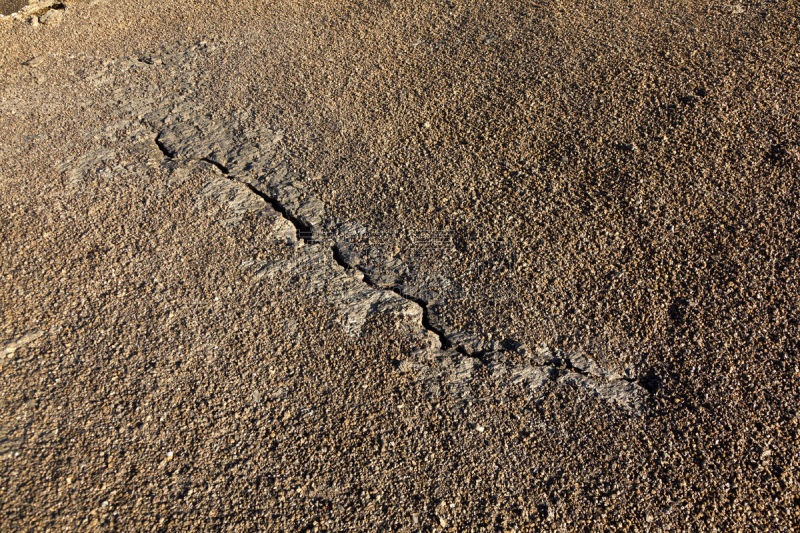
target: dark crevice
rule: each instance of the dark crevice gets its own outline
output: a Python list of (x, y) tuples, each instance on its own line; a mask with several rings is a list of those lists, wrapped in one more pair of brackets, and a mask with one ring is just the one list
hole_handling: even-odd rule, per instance
[[(590, 373), (575, 366), (567, 355), (566, 357), (560, 359), (556, 362), (544, 366), (550, 366), (558, 370), (580, 374), (582, 376), (592, 379), (605, 379), (601, 377)], [(639, 384), (636, 378), (621, 376), (613, 380), (614, 382), (619, 380), (629, 382), (627, 383)]]
[(168, 149), (161, 140), (161, 136), (159, 133), (155, 139), (155, 143), (158, 148), (167, 159), (174, 159), (176, 154)]
[(422, 325), (424, 329), (433, 333), (438, 337), (442, 349), (446, 349), (453, 348), (461, 353), (465, 355), (471, 355), (461, 346), (454, 346), (442, 330), (432, 325), (429, 314), (428, 303), (421, 299), (408, 295), (396, 286), (392, 287), (383, 286), (372, 280), (365, 270), (356, 265), (349, 264), (344, 258), (337, 245), (333, 244), (332, 248), (334, 260), (341, 266), (347, 270), (356, 270), (362, 273), (364, 282), (374, 289), (390, 291), (402, 298), (416, 303), (422, 310)]
[(224, 165), (210, 158), (206, 157), (199, 160), (208, 163), (217, 168), (222, 174), (228, 176), (229, 172), (228, 168)]
[[(432, 332), (437, 335), (440, 341), (442, 349), (446, 349), (453, 348), (460, 353), (464, 355), (470, 355), (477, 356), (480, 354), (469, 354), (463, 346), (454, 346), (452, 342), (445, 335), (444, 331), (432, 325), (428, 307), (428, 303), (421, 299), (413, 297), (405, 293), (396, 287), (386, 288), (402, 298), (412, 301), (421, 307), (422, 311), (422, 324), (425, 329)], [(365, 279), (367, 278), (365, 273)]]
[(656, 393), (660, 387), (661, 382), (658, 376), (653, 372), (649, 372), (640, 377), (636, 382), (640, 386), (647, 391), (652, 394)]
[(285, 219), (287, 220), (295, 227), (297, 239), (309, 244), (315, 244), (310, 226), (291, 214), (278, 200), (269, 196), (247, 183), (237, 180), (234, 178), (229, 178), (248, 187), (250, 191), (262, 199), (266, 202)]
[(572, 362), (569, 357), (565, 357), (560, 360), (564, 370), (575, 373), (579, 374), (585, 377), (591, 377), (588, 373), (574, 366)]
[[(403, 299), (416, 303), (422, 310), (422, 327), (438, 337), (442, 350), (451, 349), (465, 356), (475, 358), (485, 365), (491, 364), (487, 356), (493, 353), (515, 351), (514, 342), (497, 350), (470, 351), (463, 345), (454, 345), (442, 329), (433, 325), (430, 318), (429, 303), (422, 299), (409, 295), (397, 286), (385, 286), (375, 282), (363, 268), (357, 265), (352, 265), (345, 259), (338, 246), (334, 242), (330, 247), (335, 262), (346, 270), (360, 272), (363, 276), (363, 281), (373, 289), (391, 291)], [(261, 191), (250, 184), (230, 175), (228, 167), (210, 157), (204, 157), (199, 160), (214, 166), (228, 179), (244, 185), (254, 194), (263, 200), (295, 227), (297, 239), (308, 244), (318, 244), (311, 226), (294, 215), (277, 199)], [(602, 379), (574, 366), (568, 356), (539, 366), (548, 367), (559, 373), (573, 372), (591, 379)], [(643, 389), (652, 394), (658, 387), (657, 379), (652, 376), (638, 378), (619, 377), (620, 380), (639, 385)], [(164, 145), (159, 134), (155, 140), (155, 144), (167, 159), (174, 159), (177, 155)]]

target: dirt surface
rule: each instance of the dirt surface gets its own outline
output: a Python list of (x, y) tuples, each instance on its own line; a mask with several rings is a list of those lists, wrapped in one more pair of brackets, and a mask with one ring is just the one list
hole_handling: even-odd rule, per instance
[(18, 10), (22, 7), (27, 3), (25, 0), (0, 0), (0, 15), (8, 15)]
[(792, 2), (214, 2), (141, 2), (71, 2), (0, 22), (0, 310), (0, 525), (1, 529), (184, 529), (191, 526), (281, 530), (747, 529), (789, 530), (800, 526), (798, 431), (798, 269), (800, 146), (800, 17)]

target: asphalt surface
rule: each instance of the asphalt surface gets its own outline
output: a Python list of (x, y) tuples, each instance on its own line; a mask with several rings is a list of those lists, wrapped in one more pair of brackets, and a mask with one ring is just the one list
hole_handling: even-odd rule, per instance
[(41, 25), (10, 18), (0, 20), (0, 233), (1, 529), (379, 529), (422, 530), (793, 529), (799, 527), (798, 356), (800, 117), (800, 27), (797, 5), (789, 2), (444, 2), (225, 2), (130, 2), (71, 2)]

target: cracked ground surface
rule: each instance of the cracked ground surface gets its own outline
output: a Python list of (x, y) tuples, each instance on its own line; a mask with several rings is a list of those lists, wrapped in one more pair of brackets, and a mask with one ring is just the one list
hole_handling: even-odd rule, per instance
[(0, 208), (0, 328), (0, 492), (0, 529), (183, 529), (191, 526), (248, 529), (587, 529), (792, 528), (798, 526), (798, 263), (798, 12), (791, 2), (633, 2), (448, 2), (109, 3), (100, 1), (30, 8), (40, 15), (0, 19)]

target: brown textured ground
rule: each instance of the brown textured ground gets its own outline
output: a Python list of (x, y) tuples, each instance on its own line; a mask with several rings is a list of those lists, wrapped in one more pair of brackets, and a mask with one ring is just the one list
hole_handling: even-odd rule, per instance
[(12, 13), (16, 11), (21, 7), (25, 5), (25, 0), (0, 0), (0, 14), (5, 15)]
[[(798, 271), (800, 139), (800, 26), (796, 2), (270, 2), (142, 2), (69, 4), (61, 22), (42, 26), (0, 21), (0, 239), (0, 347), (1, 529), (240, 527), (244, 529), (669, 529), (791, 529), (799, 526), (798, 384)], [(246, 121), (284, 128), (290, 159), (333, 214), (385, 234), (436, 230), (453, 236), (453, 243), (423, 256), (399, 242), (393, 254), (451, 282), (436, 305), (439, 318), (457, 330), (584, 350), (608, 368), (627, 369), (652, 391), (646, 414), (633, 417), (569, 388), (552, 388), (535, 400), (487, 379), (476, 381), (470, 402), (430, 392), (394, 368), (408, 347), (390, 317), (371, 316), (360, 336), (347, 336), (335, 325), (336, 311), (327, 299), (302, 298), (294, 286), (265, 278), (252, 280), (242, 262), (283, 254), (257, 216), (222, 225), (226, 209), (200, 194), (215, 173), (201, 164), (177, 179), (157, 150), (115, 145), (111, 112), (151, 86), (166, 103), (190, 87), (195, 100), (224, 117), (248, 109)], [(204, 40), (220, 47), (176, 86), (161, 70), (106, 76), (105, 65), (188, 47)], [(117, 151), (115, 163), (76, 178), (69, 166), (99, 147)]]

